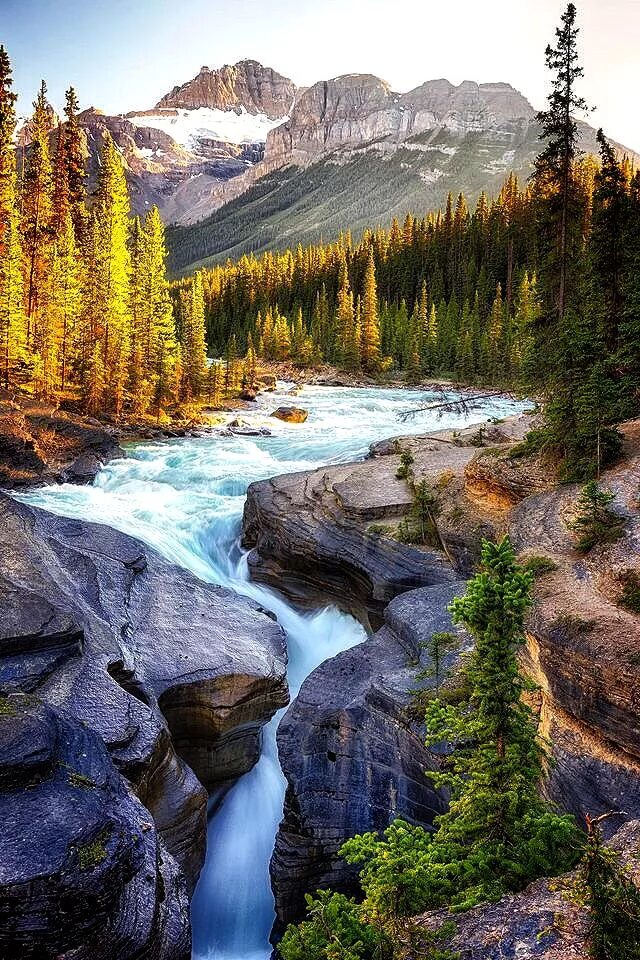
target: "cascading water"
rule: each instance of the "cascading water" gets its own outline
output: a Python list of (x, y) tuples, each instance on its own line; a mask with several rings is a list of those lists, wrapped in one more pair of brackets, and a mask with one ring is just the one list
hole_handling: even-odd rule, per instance
[[(310, 411), (306, 424), (285, 424), (266, 415), (287, 397), (272, 394), (261, 397), (254, 411), (241, 415), (253, 425), (269, 427), (271, 436), (225, 436), (218, 433), (199, 438), (139, 444), (131, 448), (127, 459), (113, 461), (102, 470), (91, 487), (61, 485), (32, 490), (21, 498), (60, 514), (106, 523), (148, 543), (173, 562), (186, 567), (202, 579), (226, 586), (253, 598), (275, 613), (288, 636), (289, 659), (288, 680), (293, 698), (306, 677), (319, 663), (365, 638), (361, 625), (333, 606), (311, 613), (300, 613), (274, 591), (249, 581), (246, 559), (239, 545), (241, 517), (247, 485), (254, 480), (365, 456), (370, 443), (389, 436), (462, 425), (518, 412), (522, 405), (495, 397), (479, 403), (467, 417), (449, 412), (439, 419), (429, 410), (400, 425), (397, 415), (432, 398), (422, 391), (305, 387), (296, 403)], [(207, 960), (266, 960), (270, 953), (269, 936), (274, 917), (274, 904), (269, 879), (269, 862), (283, 806), (285, 783), (277, 758), (276, 735), (280, 713), (264, 729), (262, 755), (257, 765), (234, 785), (209, 823), (207, 858), (192, 902), (195, 959)]]

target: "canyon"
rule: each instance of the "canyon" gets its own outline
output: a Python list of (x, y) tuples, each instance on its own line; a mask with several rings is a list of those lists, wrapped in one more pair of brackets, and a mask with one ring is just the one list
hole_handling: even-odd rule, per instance
[[(279, 765), (266, 858), (232, 894), (267, 931), (301, 917), (304, 891), (323, 884), (354, 893), (355, 873), (336, 855), (342, 839), (359, 831), (382, 829), (396, 815), (428, 826), (446, 802), (422, 774), (433, 763), (412, 704), (417, 672), (431, 667), (427, 645), (432, 632), (452, 629), (447, 607), (474, 568), (482, 538), (509, 533), (522, 559), (544, 557), (548, 563), (537, 576), (524, 665), (538, 686), (532, 702), (555, 755), (545, 786), (548, 797), (577, 814), (619, 811), (608, 831), (635, 871), (640, 761), (637, 750), (638, 618), (622, 604), (625, 586), (638, 574), (639, 425), (624, 425), (624, 458), (601, 479), (625, 521), (624, 538), (579, 556), (566, 523), (578, 491), (574, 485), (557, 487), (538, 459), (517, 449), (533, 418), (508, 400), (482, 400), (466, 417), (450, 413), (439, 421), (427, 410), (398, 432), (398, 415), (425, 399), (420, 391), (303, 387), (296, 402), (310, 412), (307, 423), (289, 424), (268, 418), (278, 396), (259, 397), (252, 410), (255, 435), (236, 435), (222, 427), (194, 438), (147, 441), (102, 469), (91, 486), (61, 484), (1, 496), (1, 584), (5, 615), (0, 643), (0, 806), (7, 829), (0, 840), (0, 942), (5, 956), (36, 956), (39, 943), (55, 954), (102, 957), (99, 929), (110, 924), (109, 956), (127, 958), (144, 950), (161, 960), (190, 956), (188, 900), (203, 863), (207, 794), (221, 814), (252, 798), (250, 777), (259, 777), (277, 740)], [(459, 918), (456, 945), (465, 960), (481, 957), (579, 957), (584, 946), (585, 916), (555, 888), (540, 880), (532, 889)], [(440, 548), (404, 544), (394, 535), (412, 500), (405, 480), (396, 477), (402, 451), (412, 453), (414, 475), (431, 483), (439, 499)], [(237, 931), (206, 927), (203, 909), (218, 917), (211, 872), (231, 883), (236, 856), (232, 842), (229, 862), (209, 858), (194, 900), (195, 956), (204, 956), (212, 935), (231, 952)], [(356, 620), (322, 607), (336, 600), (369, 628), (366, 639)], [(462, 631), (446, 665), (452, 668), (470, 641)], [(210, 851), (218, 850), (217, 813), (209, 822)], [(55, 922), (61, 902), (69, 914), (62, 928)], [(291, 706), (285, 677), (289, 642)], [(244, 508), (243, 536), (247, 557), (237, 545)], [(266, 900), (250, 900), (264, 880)]]

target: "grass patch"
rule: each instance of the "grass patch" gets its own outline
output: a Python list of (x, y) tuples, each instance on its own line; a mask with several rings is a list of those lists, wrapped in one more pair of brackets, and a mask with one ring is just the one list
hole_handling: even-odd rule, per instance
[(75, 787), (89, 789), (95, 787), (96, 785), (95, 781), (91, 778), (73, 769), (68, 769), (67, 775), (69, 784)]
[(13, 704), (9, 701), (7, 697), (0, 695), (0, 718), (7, 718), (14, 717), (17, 712)]
[(620, 599), (620, 605), (624, 607), (631, 612), (640, 614), (640, 577), (636, 571), (628, 571), (624, 579), (624, 585)]
[(387, 537), (392, 535), (392, 530), (390, 526), (378, 523), (372, 523), (367, 528), (367, 534), (371, 536), (382, 537), (387, 536)]
[(577, 615), (567, 613), (563, 613), (550, 623), (551, 630), (562, 630), (566, 632), (570, 635), (579, 635), (589, 633), (593, 630), (596, 624), (596, 620), (583, 618)]
[(558, 564), (550, 558), (545, 556), (530, 556), (523, 561), (522, 566), (536, 578), (543, 575), (554, 571), (558, 568)]

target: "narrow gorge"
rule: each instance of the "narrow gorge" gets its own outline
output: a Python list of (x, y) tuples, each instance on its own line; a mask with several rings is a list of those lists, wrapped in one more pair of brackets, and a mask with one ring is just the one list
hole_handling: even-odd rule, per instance
[[(9, 736), (4, 785), (30, 770), (34, 805), (45, 804), (62, 777), (65, 787), (55, 807), (66, 824), (52, 851), (47, 833), (31, 835), (33, 876), (20, 876), (25, 860), (3, 857), (9, 869), (0, 897), (7, 909), (28, 883), (44, 897), (26, 899), (53, 948), (62, 951), (82, 944), (80, 956), (98, 956), (95, 938), (105, 921), (123, 931), (110, 942), (110, 956), (128, 956), (133, 942), (166, 959), (189, 955), (187, 897), (200, 873), (192, 908), (195, 957), (269, 956), (271, 927), (299, 915), (303, 890), (328, 879), (352, 888), (353, 874), (343, 874), (335, 854), (342, 838), (359, 830), (384, 826), (395, 813), (428, 823), (443, 803), (421, 776), (427, 753), (404, 711), (425, 632), (447, 622), (446, 604), (463, 582), (438, 559), (409, 548), (394, 593), (425, 584), (408, 605), (401, 597), (387, 608), (384, 626), (367, 640), (359, 621), (327, 603), (332, 600), (366, 620), (368, 603), (336, 575), (334, 597), (313, 590), (313, 572), (309, 566), (305, 609), (286, 600), (287, 580), (272, 580), (275, 590), (248, 578), (257, 556), (240, 549), (240, 522), (248, 483), (282, 474), (365, 457), (370, 446), (396, 431), (399, 413), (424, 400), (420, 391), (305, 387), (300, 401), (311, 413), (306, 424), (286, 424), (267, 416), (279, 396), (264, 394), (247, 427), (217, 429), (199, 437), (138, 444), (103, 468), (91, 486), (63, 484), (35, 488), (2, 501), (4, 541), (3, 586), (9, 617), (3, 628), (3, 684), (14, 690), (3, 707), (3, 726)], [(47, 875), (96, 883), (95, 869), (104, 874), (97, 900), (86, 895), (86, 911), (59, 930), (45, 896)], [(31, 956), (35, 916), (19, 914), (13, 923), (12, 948)], [(515, 411), (512, 402), (489, 399), (472, 412), (472, 421)], [(440, 425), (428, 411), (411, 424), (414, 432), (463, 421), (451, 414)], [(303, 688), (287, 714), (284, 628), (287, 638), (291, 697)], [(297, 794), (295, 762), (310, 774), (306, 795)], [(207, 862), (203, 864), (206, 803), (205, 787), (211, 797)], [(114, 869), (124, 880), (123, 900), (114, 903)], [(15, 822), (15, 843), (33, 810), (25, 810)], [(47, 731), (46, 743), (34, 750), (31, 730)], [(56, 726), (41, 717), (48, 710), (69, 736), (55, 735)], [(10, 822), (16, 815), (10, 792), (2, 795)], [(318, 711), (318, 694), (333, 691)], [(426, 616), (423, 627), (415, 622), (416, 609)], [(121, 850), (123, 836), (134, 838)]]

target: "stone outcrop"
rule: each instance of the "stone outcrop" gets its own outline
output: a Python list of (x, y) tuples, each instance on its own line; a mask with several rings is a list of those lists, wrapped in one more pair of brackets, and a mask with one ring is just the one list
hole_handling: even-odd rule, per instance
[(22, 410), (6, 401), (0, 404), (0, 486), (6, 489), (41, 483), (63, 482), (67, 480), (74, 482), (89, 482), (95, 477), (103, 463), (123, 453), (119, 446), (117, 431), (97, 421), (48, 407), (30, 407)]
[[(521, 557), (536, 563), (535, 604), (528, 623), (528, 642), (522, 663), (540, 688), (532, 701), (539, 713), (541, 732), (552, 744), (553, 758), (544, 787), (550, 799), (581, 817), (615, 810), (630, 818), (640, 817), (640, 768), (638, 694), (640, 687), (640, 524), (637, 507), (640, 484), (640, 423), (625, 425), (625, 454), (618, 465), (603, 472), (600, 485), (614, 493), (614, 509), (626, 519), (624, 537), (612, 543), (596, 546), (586, 557), (578, 554), (568, 525), (580, 488), (555, 485), (550, 468), (514, 444), (530, 425), (527, 417), (514, 421), (471, 428), (457, 435), (446, 431), (426, 437), (403, 437), (373, 445), (369, 461), (339, 465), (255, 484), (250, 488), (245, 515), (245, 541), (255, 548), (249, 558), (253, 574), (299, 597), (329, 593), (338, 596), (360, 616), (378, 616), (387, 602), (412, 587), (452, 583), (472, 570), (482, 537), (495, 538), (508, 532)], [(411, 453), (415, 478), (427, 478), (439, 503), (438, 525), (444, 549), (416, 547), (397, 542), (397, 522), (407, 511), (411, 499), (406, 483), (395, 476), (403, 449)], [(341, 655), (347, 663), (360, 659), (358, 648)], [(303, 687), (300, 707), (292, 706), (290, 719), (303, 710), (306, 691)], [(335, 683), (326, 676), (323, 690), (334, 690)], [(298, 815), (292, 800), (288, 822)], [(605, 831), (614, 828), (615, 820), (605, 822)]]
[(287, 163), (308, 164), (319, 156), (347, 148), (386, 139), (395, 145), (429, 132), (435, 144), (440, 133), (450, 132), (458, 136), (491, 131), (512, 143), (535, 115), (532, 105), (509, 84), (479, 84), (467, 80), (456, 87), (446, 80), (429, 81), (405, 94), (396, 93), (381, 78), (365, 74), (349, 74), (315, 84), (299, 95), (289, 120), (268, 135), (265, 156), (267, 164), (278, 158)]
[(107, 748), (113, 764), (151, 814), (158, 834), (192, 889), (204, 857), (207, 789), (223, 788), (257, 761), (261, 726), (287, 701), (284, 634), (278, 625), (253, 602), (201, 581), (129, 537), (107, 527), (56, 516), (0, 496), (0, 593), (3, 618), (0, 628), (0, 692), (24, 692), (97, 735)]
[[(464, 473), (486, 439), (475, 426), (454, 435), (451, 431), (436, 432), (428, 437), (399, 438), (374, 445), (371, 460), (328, 467), (253, 483), (249, 488), (244, 517), (244, 544), (254, 548), (248, 558), (253, 577), (276, 586), (299, 601), (340, 597), (342, 602), (364, 619), (369, 612), (378, 615), (393, 596), (413, 588), (451, 581), (471, 569), (483, 536), (493, 535), (504, 519), (492, 509), (484, 510), (464, 495)], [(402, 543), (394, 536), (398, 523), (409, 510), (413, 498), (407, 482), (396, 477), (403, 449), (413, 454), (415, 477), (428, 479), (436, 488), (443, 505), (440, 521), (449, 552)], [(501, 438), (506, 443), (524, 431), (527, 418), (501, 425)]]
[(435, 631), (452, 629), (447, 605), (465, 586), (459, 582), (411, 591), (395, 599), (385, 610), (385, 624), (375, 635), (321, 665), (308, 678), (278, 727), (279, 758), (288, 783), (283, 817), (276, 840), (271, 869), (278, 918), (276, 937), (287, 923), (301, 919), (304, 914), (304, 893), (326, 886), (355, 894), (357, 872), (337, 855), (344, 839), (367, 830), (383, 830), (395, 816), (427, 825), (445, 808), (445, 798), (431, 785), (423, 772), (433, 767), (433, 759), (423, 743), (423, 732), (406, 711), (424, 653), (423, 646)]
[(176, 86), (157, 103), (157, 109), (170, 107), (192, 109), (203, 107), (220, 110), (242, 110), (254, 114), (263, 114), (272, 119), (284, 118), (291, 112), (296, 96), (296, 87), (294, 83), (271, 68), (263, 66), (255, 60), (246, 59), (233, 65), (225, 65), (217, 70), (203, 66), (195, 78), (180, 86)]
[(625, 427), (625, 455), (619, 465), (604, 472), (600, 484), (615, 494), (613, 508), (627, 520), (624, 536), (613, 543), (597, 546), (584, 557), (575, 552), (575, 540), (567, 526), (580, 489), (568, 485), (524, 499), (513, 511), (509, 525), (515, 545), (528, 554), (546, 557), (556, 566), (537, 580), (535, 606), (529, 623), (528, 668), (540, 686), (539, 702), (542, 728), (553, 742), (556, 763), (550, 772), (548, 789), (551, 796), (578, 814), (623, 810), (629, 816), (640, 817), (640, 767), (638, 695), (640, 688), (640, 629), (637, 611), (624, 606), (623, 585), (640, 582), (640, 524), (637, 507), (637, 493), (640, 482), (640, 425), (636, 422)]
[[(570, 874), (558, 879), (536, 881), (520, 893), (506, 896), (496, 903), (480, 906), (453, 917), (455, 932), (446, 945), (461, 960), (584, 960), (591, 955), (589, 936), (589, 919), (585, 908), (571, 892), (576, 875)], [(640, 884), (640, 820), (626, 823), (607, 844), (619, 854), (621, 865)], [(433, 931), (452, 916), (442, 911), (417, 919), (418, 927)]]
[(189, 905), (184, 879), (160, 838), (150, 815), (117, 771), (102, 741), (89, 727), (62, 715), (33, 696), (15, 694), (0, 698), (0, 815), (3, 827), (0, 839), (0, 955), (7, 960), (35, 960), (72, 955), (79, 960), (127, 960), (134, 956), (152, 957), (156, 960), (187, 960), (190, 956)]

